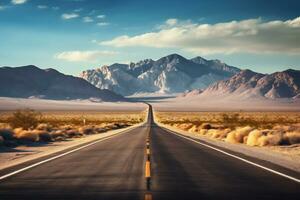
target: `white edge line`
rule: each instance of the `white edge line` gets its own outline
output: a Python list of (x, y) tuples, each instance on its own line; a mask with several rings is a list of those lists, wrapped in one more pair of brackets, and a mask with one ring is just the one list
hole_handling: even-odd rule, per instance
[(88, 144), (61, 154), (47, 159), (36, 163), (20, 169), (7, 174), (0, 177), (0, 181), (4, 179), (22, 172), (37, 166), (48, 162), (64, 156), (80, 150), (93, 145), (95, 144), (106, 140), (119, 135), (130, 131), (136, 128), (140, 127), (144, 125), (144, 123), (139, 126), (135, 127), (130, 128), (132, 129), (125, 130), (103, 138)]
[(227, 155), (240, 160), (247, 163), (255, 166), (260, 168), (278, 175), (289, 179), (294, 181), (298, 183), (300, 183), (300, 179), (295, 178), (291, 176), (285, 174), (272, 169), (266, 167), (248, 160), (237, 156), (222, 150), (206, 144), (193, 139), (187, 137), (168, 129), (164, 127), (162, 128), (168, 131), (167, 132), (173, 133), (174, 134), (178, 136), (196, 143), (207, 147), (219, 152)]

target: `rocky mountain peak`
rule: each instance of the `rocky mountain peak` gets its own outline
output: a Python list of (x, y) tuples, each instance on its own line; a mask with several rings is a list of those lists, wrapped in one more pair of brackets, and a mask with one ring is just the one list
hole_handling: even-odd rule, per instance
[(189, 60), (178, 54), (170, 54), (155, 61), (150, 59), (146, 59), (135, 63), (131, 63), (127, 65), (123, 64), (115, 64), (111, 65), (105, 69), (101, 68), (98, 70), (88, 70), (89, 73), (83, 73), (82, 77), (97, 87), (104, 89), (110, 89), (118, 93), (125, 95), (130, 95), (141, 92), (144, 93), (160, 92), (171, 93), (176, 93), (199, 88), (205, 88), (210, 84), (220, 80), (227, 79), (239, 71), (238, 69), (227, 65), (223, 63), (219, 65), (218, 63), (208, 62), (202, 64)]

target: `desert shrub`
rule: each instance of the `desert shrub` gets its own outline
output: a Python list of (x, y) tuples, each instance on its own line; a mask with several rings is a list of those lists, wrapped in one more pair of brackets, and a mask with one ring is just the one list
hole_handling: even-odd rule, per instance
[(8, 120), (9, 123), (12, 128), (18, 128), (20, 127), (27, 130), (31, 128), (35, 128), (38, 124), (38, 123), (41, 118), (41, 114), (33, 110), (27, 109), (23, 110), (18, 110), (15, 112), (13, 114)]
[[(250, 146), (262, 146), (267, 143), (267, 140), (271, 140), (270, 141), (273, 139), (276, 140), (274, 139), (276, 138), (272, 138), (270, 131), (271, 130), (260, 130), (256, 129), (252, 131), (251, 131), (248, 136), (247, 139), (246, 144)], [(267, 136), (267, 138), (265, 138), (263, 137)], [(259, 139), (262, 137), (263, 139)]]
[(52, 126), (50, 124), (44, 123), (40, 123), (42, 124), (38, 124), (36, 128), (38, 130), (43, 130), (49, 132), (52, 130)]
[(8, 129), (0, 129), (0, 136), (5, 140), (13, 140), (13, 138), (14, 132), (12, 130)]
[(293, 131), (295, 132), (286, 132), (283, 137), (283, 140), (285, 144), (296, 144), (300, 143), (300, 132)]
[(256, 146), (258, 143), (258, 138), (262, 136), (262, 134), (263, 136), (262, 131), (256, 129), (256, 130), (251, 131), (248, 136), (246, 144), (250, 146)]
[(39, 141), (44, 142), (51, 142), (52, 140), (52, 138), (49, 132), (42, 130), (34, 130), (33, 132), (37, 134), (39, 138)]
[(100, 133), (106, 132), (106, 129), (101, 127), (97, 127), (93, 130), (95, 130), (95, 132)]
[(208, 129), (206, 130), (211, 129), (212, 129), (212, 125), (208, 123), (203, 123), (201, 126), (202, 129)]
[(228, 133), (226, 138), (225, 141), (231, 143), (244, 143), (245, 139), (244, 138), (254, 129), (248, 126), (245, 127), (235, 129), (237, 130), (232, 131), (229, 133)]
[(65, 134), (68, 138), (79, 137), (83, 135), (83, 134), (74, 129), (70, 129), (72, 130), (67, 130)]
[(19, 131), (18, 133), (15, 133), (15, 137), (20, 140), (26, 142), (36, 142), (40, 139), (39, 138), (38, 134), (34, 131), (26, 130), (21, 130), (23, 131)]
[(239, 143), (239, 142), (236, 137), (236, 131), (231, 131), (233, 132), (228, 133), (225, 139), (225, 142), (234, 143)]
[(70, 125), (64, 125), (59, 127), (61, 128), (60, 129), (68, 131), (66, 130), (72, 130), (73, 127)]
[(178, 128), (182, 129), (183, 130), (187, 131), (194, 125), (191, 123), (181, 123), (183, 124), (179, 124)]
[(66, 138), (66, 134), (65, 131), (59, 130), (55, 130), (57, 131), (52, 131), (50, 134), (53, 139), (57, 141), (58, 140), (64, 140), (62, 139)]
[(78, 130), (79, 132), (85, 135), (95, 134), (94, 133), (94, 128), (92, 127), (80, 127)]
[(222, 118), (224, 123), (227, 124), (237, 123), (239, 120), (239, 114), (237, 113), (232, 114), (228, 114), (224, 113), (223, 115), (222, 113)]
[(192, 132), (198, 132), (199, 131), (199, 127), (196, 125), (194, 125), (187, 131)]
[(199, 134), (202, 135), (206, 135), (206, 134), (208, 130), (206, 129), (200, 129)]
[(256, 145), (261, 146), (271, 146), (280, 144), (280, 143), (282, 139), (282, 134), (280, 133), (275, 133), (271, 132), (266, 135), (264, 135), (259, 138), (258, 139), (258, 144)]
[(213, 129), (209, 129), (206, 134), (206, 135), (210, 137), (215, 138), (219, 135), (220, 131), (221, 130)]

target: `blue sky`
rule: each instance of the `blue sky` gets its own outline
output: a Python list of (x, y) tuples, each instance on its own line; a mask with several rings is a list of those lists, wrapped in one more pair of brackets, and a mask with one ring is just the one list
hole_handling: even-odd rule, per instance
[(43, 68), (53, 67), (67, 74), (77, 75), (83, 70), (117, 62), (134, 62), (147, 58), (157, 59), (163, 56), (173, 53), (178, 53), (188, 58), (199, 56), (210, 59), (220, 59), (228, 64), (261, 72), (268, 73), (289, 68), (300, 69), (300, 11), (300, 3), (296, 0), (277, 1), (265, 0), (229, 0), (225, 1), (217, 0), (177, 0), (167, 1), (155, 0), (149, 1), (135, 0), (0, 0), (0, 42), (0, 66), (17, 66), (33, 64)]

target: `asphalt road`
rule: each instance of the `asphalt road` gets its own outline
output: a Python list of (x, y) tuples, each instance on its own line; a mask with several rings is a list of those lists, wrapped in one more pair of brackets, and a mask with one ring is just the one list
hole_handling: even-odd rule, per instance
[[(0, 200), (13, 199), (101, 199), (146, 199), (144, 194), (151, 194), (153, 200), (160, 199), (236, 199), (300, 199), (300, 184), (286, 178), (267, 171), (180, 137), (154, 124), (151, 110), (149, 114), (148, 123), (140, 127), (67, 155), (9, 177), (0, 181)], [(146, 137), (150, 130), (151, 172), (150, 189), (146, 188), (145, 173), (145, 157)], [(298, 173), (252, 158), (248, 158), (253, 162), (262, 163), (271, 169), (280, 170), (291, 175), (300, 177)], [(0, 176), (26, 166), (25, 164), (0, 172)]]

